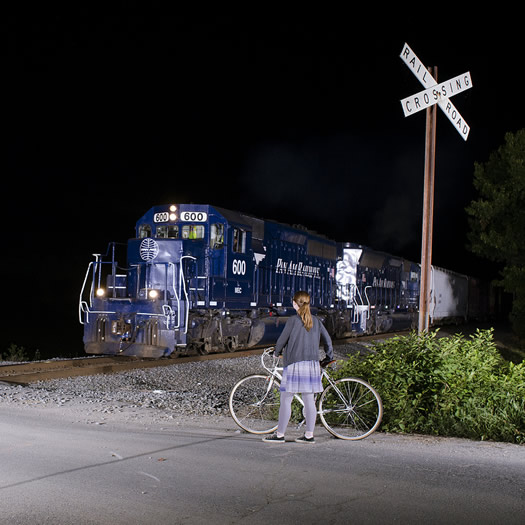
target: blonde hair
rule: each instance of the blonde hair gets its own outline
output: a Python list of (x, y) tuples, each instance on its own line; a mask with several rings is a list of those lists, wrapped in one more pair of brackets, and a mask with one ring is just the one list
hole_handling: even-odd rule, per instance
[(308, 293), (304, 291), (297, 291), (293, 297), (293, 301), (299, 306), (298, 313), (300, 317), (306, 330), (308, 331), (312, 328), (313, 324), (312, 316), (310, 310), (310, 297)]

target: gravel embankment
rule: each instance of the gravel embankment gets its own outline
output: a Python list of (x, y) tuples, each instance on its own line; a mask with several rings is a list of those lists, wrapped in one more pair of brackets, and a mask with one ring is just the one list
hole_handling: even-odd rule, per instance
[[(136, 370), (111, 374), (43, 381), (26, 386), (14, 386), (0, 382), (0, 405), (63, 407), (84, 407), (96, 412), (108, 414), (145, 408), (156, 409), (168, 417), (183, 416), (219, 416), (228, 414), (228, 398), (230, 390), (236, 381), (248, 374), (264, 372), (259, 355), (257, 356), (177, 364), (155, 368)], [(364, 348), (359, 342), (334, 347), (337, 358), (343, 358), (349, 353)]]

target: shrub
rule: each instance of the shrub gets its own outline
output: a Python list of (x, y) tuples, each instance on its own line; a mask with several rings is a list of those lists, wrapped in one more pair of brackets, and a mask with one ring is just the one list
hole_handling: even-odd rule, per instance
[(25, 348), (21, 346), (17, 346), (16, 344), (12, 343), (7, 350), (6, 353), (0, 355), (3, 360), (8, 361), (19, 362), (28, 360), (27, 354)]
[(525, 363), (515, 364), (504, 361), (499, 354), (494, 343), (492, 330), (478, 331), (467, 339), (463, 336), (439, 337), (437, 332), (421, 335), (414, 333), (408, 336), (392, 338), (375, 344), (373, 352), (365, 356), (351, 356), (337, 372), (337, 376), (357, 376), (369, 381), (380, 394), (384, 407), (382, 429), (391, 432), (414, 432), (485, 440), (487, 439), (525, 444)]

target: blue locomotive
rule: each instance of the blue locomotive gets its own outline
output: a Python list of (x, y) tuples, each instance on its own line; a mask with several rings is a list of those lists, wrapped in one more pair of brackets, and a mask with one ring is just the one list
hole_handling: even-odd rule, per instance
[[(296, 290), (305, 290), (310, 294), (312, 310), (321, 317), (333, 338), (406, 329), (417, 324), (420, 268), (418, 264), (352, 243), (339, 243), (302, 227), (288, 225), (209, 205), (179, 204), (152, 207), (136, 224), (136, 235), (124, 245), (111, 243), (106, 254), (97, 254), (88, 267), (80, 296), (79, 317), (84, 327), (84, 345), (87, 354), (117, 354), (156, 358), (171, 355), (229, 351), (274, 343), (293, 310), (291, 300)], [(441, 287), (439, 291), (433, 290), (432, 322), (467, 317), (468, 300), (458, 302), (457, 291), (468, 295), (469, 278), (433, 267)]]

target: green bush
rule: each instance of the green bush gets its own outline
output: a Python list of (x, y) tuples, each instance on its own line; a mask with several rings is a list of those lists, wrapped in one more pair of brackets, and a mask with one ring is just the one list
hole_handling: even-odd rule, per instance
[(0, 358), (6, 361), (20, 362), (28, 360), (27, 354), (25, 348), (21, 346), (17, 346), (16, 344), (12, 343), (4, 354), (0, 354)]
[(30, 358), (28, 353), (24, 347), (11, 343), (7, 350), (3, 353), (0, 353), (0, 361), (23, 362), (32, 360), (37, 361), (41, 359), (40, 349), (36, 349), (32, 359)]
[(392, 338), (374, 345), (374, 351), (364, 356), (349, 356), (337, 373), (337, 377), (356, 376), (369, 381), (380, 394), (384, 407), (382, 430), (392, 432), (419, 433), (521, 443), (525, 443), (525, 363), (516, 364), (503, 361), (494, 343), (492, 330), (478, 331), (468, 338), (460, 335), (449, 337), (438, 337), (437, 332), (421, 335), (414, 333), (408, 336)]

